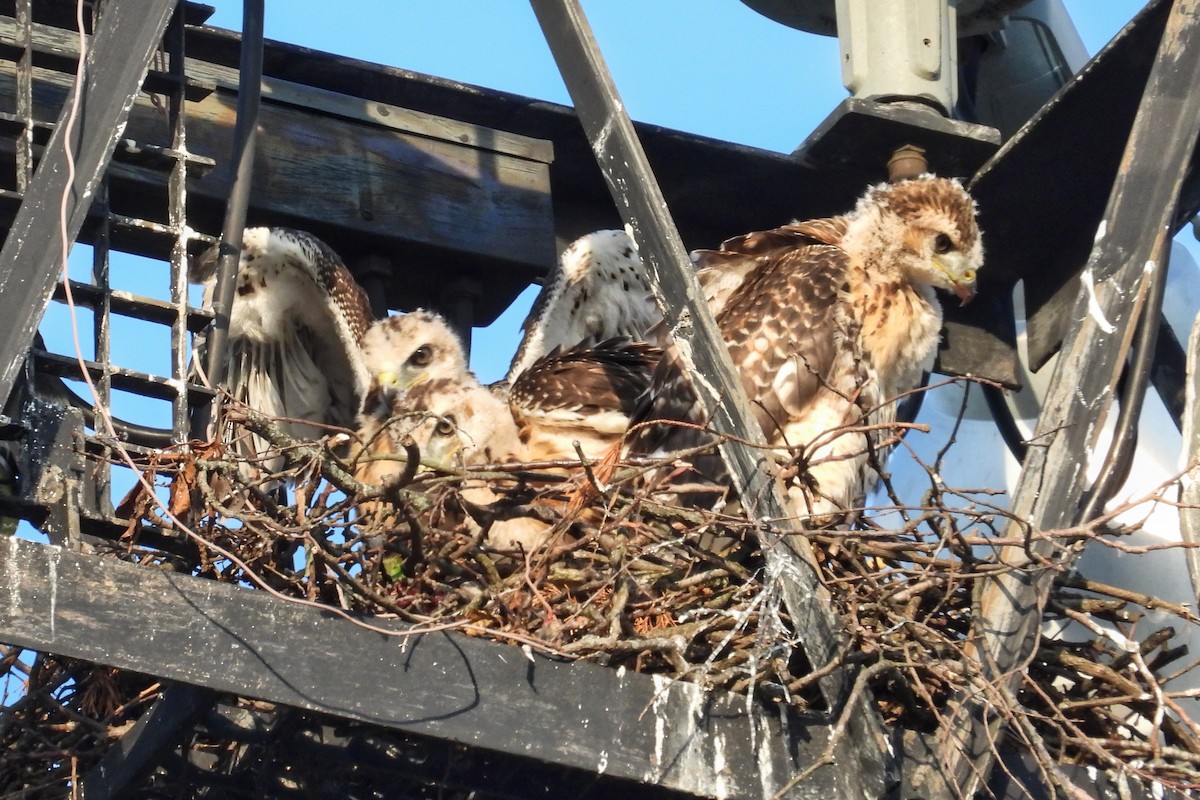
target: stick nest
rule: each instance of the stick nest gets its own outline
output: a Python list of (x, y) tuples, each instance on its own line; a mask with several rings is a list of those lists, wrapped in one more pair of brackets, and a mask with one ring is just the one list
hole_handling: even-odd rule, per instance
[[(267, 421), (247, 412), (245, 425), (275, 441), (288, 461), (285, 472), (267, 476), (218, 442), (160, 454), (144, 465), (143, 476), (168, 497), (164, 509), (148, 490), (135, 488), (117, 510), (130, 524), (112, 550), (120, 556), (337, 607), (364, 618), (393, 617), (418, 626), (447, 626), (565, 659), (587, 659), (789, 704), (799, 713), (833, 721), (839, 709), (824, 708), (815, 681), (829, 666), (807, 661), (761, 555), (758, 523), (743, 516), (664, 504), (638, 480), (647, 467), (616, 462), (497, 466), (467, 471), (409, 470), (383, 487), (359, 485), (342, 452), (328, 442), (289, 442)], [(976, 587), (1005, 569), (998, 547), (1047, 536), (1064, 555), (1087, 543), (1143, 554), (1111, 516), (1068, 531), (1029, 532), (1009, 519), (992, 491), (948, 489), (931, 463), (929, 489), (920, 503), (906, 508), (898, 500), (804, 534), (843, 626), (837, 664), (866, 680), (884, 723), (934, 735), (966, 725), (953, 711), (954, 699), (979, 694), (1005, 722), (1003, 745), (1030, 755), (1046, 780), (1071, 793), (1059, 765), (1084, 764), (1179, 788), (1200, 788), (1200, 727), (1189, 717), (1193, 693), (1172, 687), (1193, 667), (1184, 644), (1198, 621), (1191, 609), (1093, 581), (1049, 559), (1025, 569), (1055, 571), (1056, 584), (1044, 614), (1040, 646), (1013, 693), (986, 681), (971, 648)], [(0, 713), (0, 792), (62, 785), (91, 766), (159, 693), (154, 679), (17, 648), (2, 649), (5, 701)], [(513, 519), (535, 520), (548, 531), (545, 544), (531, 552), (489, 546), (489, 532)], [(174, 555), (141, 547), (138, 540), (146, 525), (177, 531), (188, 546)], [(1162, 503), (1172, 487), (1166, 486), (1141, 502)]]

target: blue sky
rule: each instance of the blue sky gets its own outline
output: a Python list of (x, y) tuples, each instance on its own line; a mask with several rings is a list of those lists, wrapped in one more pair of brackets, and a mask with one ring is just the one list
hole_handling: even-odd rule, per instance
[[(844, 95), (838, 71), (835, 40), (795, 31), (768, 20), (735, 0), (593, 0), (583, 5), (630, 113), (635, 119), (772, 150), (791, 151)], [(267, 37), (366, 60), (566, 104), (570, 101), (528, 3), (516, 0), (359, 0), (351, 6), (307, 0), (265, 3)], [(1066, 0), (1088, 50), (1094, 52), (1143, 6), (1142, 0)], [(209, 24), (240, 29), (241, 1), (216, 0), (217, 11)]]
[[(845, 95), (839, 76), (836, 40), (796, 31), (774, 23), (735, 0), (593, 0), (583, 5), (629, 112), (634, 119), (766, 149), (790, 153)], [(266, 34), (269, 38), (563, 104), (571, 103), (529, 5), (521, 0), (359, 0), (351, 6), (306, 0), (266, 3)], [(518, 326), (534, 294), (532, 289), (488, 330), (476, 334), (472, 362), (483, 381), (501, 378), (516, 344)], [(1140, 0), (1066, 0), (1089, 52), (1095, 52), (1143, 6)], [(209, 24), (240, 30), (241, 1), (216, 0), (217, 11)]]
[[(840, 83), (836, 40), (795, 31), (766, 19), (736, 0), (585, 0), (584, 6), (629, 111), (638, 120), (780, 152), (791, 152), (846, 94)], [(268, 38), (563, 104), (571, 102), (530, 8), (525, 0), (357, 0), (351, 5), (305, 0), (267, 0), (266, 31)], [(488, 329), (475, 332), (471, 364), (484, 382), (502, 378), (517, 344), (520, 324), (537, 290), (533, 286)], [(1142, 7), (1141, 0), (1065, 0), (1090, 52), (1099, 48)], [(167, 330), (143, 324), (126, 337), (118, 327), (126, 321), (114, 318), (115, 360), (123, 366), (160, 374), (169, 368), (156, 356), (168, 350)], [(112, 402), (117, 415), (158, 426), (169, 425), (169, 406), (117, 392)], [(145, 283), (146, 265), (133, 256), (113, 260), (114, 286), (157, 296)], [(72, 353), (74, 348), (60, 337), (65, 330), (66, 308), (53, 303), (42, 328), (55, 352)], [(216, 0), (217, 11), (209, 24), (240, 30), (242, 0)], [(70, 261), (85, 275), (90, 255), (77, 247)], [(90, 322), (88, 311), (80, 309), (85, 332)], [(84, 335), (85, 356), (92, 357), (89, 336)], [(139, 342), (132, 352), (120, 346), (123, 341)]]

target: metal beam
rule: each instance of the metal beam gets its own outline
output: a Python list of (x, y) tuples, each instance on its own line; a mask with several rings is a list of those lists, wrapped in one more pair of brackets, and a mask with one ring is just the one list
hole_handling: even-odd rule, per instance
[[(502, 644), (448, 632), (424, 633), (387, 619), (371, 619), (371, 625), (409, 635), (390, 637), (335, 616), (329, 609), (288, 602), (258, 591), (8, 537), (0, 545), (0, 641), (258, 699), (453, 742), (468, 747), (589, 772), (602, 777), (633, 780), (703, 797), (757, 798), (774, 796), (796, 771), (823, 756), (832, 727), (803, 720), (783, 706), (766, 706), (739, 696), (709, 692), (697, 685), (585, 663), (565, 663)], [(880, 765), (859, 762), (853, 737), (846, 735), (834, 747), (836, 766), (818, 771), (788, 797), (817, 798), (879, 796)]]
[[(69, 247), (76, 237), (106, 169), (173, 10), (176, 0), (107, 0), (97, 25), (85, 63), (82, 89), (78, 84), (72, 89), (0, 253), (0, 316), (8, 326), (8, 333), (0, 342), (0, 400), (8, 397), (64, 265), (60, 263), (64, 237)], [(65, 204), (65, 225), (59, 216)]]
[(104, 756), (94, 768), (82, 777), (81, 783), (85, 800), (114, 800), (127, 794), (140, 779), (160, 761), (164, 751), (173, 748), (203, 714), (213, 706), (214, 693), (185, 684), (172, 683), (165, 688), (161, 697), (137, 721)]
[(1185, 388), (1186, 396), (1182, 417), (1182, 439), (1184, 463), (1192, 467), (1183, 477), (1180, 493), (1181, 504), (1178, 510), (1181, 540), (1192, 547), (1184, 551), (1193, 591), (1198, 602), (1200, 602), (1200, 527), (1200, 468), (1193, 465), (1200, 464), (1200, 316), (1193, 323), (1187, 347)]
[[(769, 562), (774, 560), (783, 597), (808, 659), (817, 667), (834, 660), (841, 631), (827, 594), (819, 582), (810, 549), (791, 519), (766, 448), (749, 444), (763, 441), (727, 349), (708, 308), (664, 198), (578, 0), (530, 0), (619, 212), (635, 238), (658, 304), (664, 314), (673, 339), (714, 430), (728, 435), (719, 447), (747, 515), (768, 522), (757, 532)], [(894, 766), (868, 693), (855, 695), (851, 737), (855, 742), (858, 761), (889, 769)], [(820, 684), (829, 707), (839, 709), (846, 700), (847, 670), (836, 670)]]
[[(1170, 14), (1089, 261), (1070, 316), (1070, 327), (1046, 396), (1036, 430), (1010, 509), (1014, 520), (1008, 534), (1017, 538), (1079, 524), (1089, 464), (1104, 455), (1095, 448), (1152, 281), (1165, 280), (1171, 228), (1187, 168), (1200, 132), (1200, 50), (1200, 0), (1177, 0)], [(1000, 551), (1001, 562), (1016, 568), (984, 584), (977, 606), (978, 658), (985, 680), (1010, 689), (1018, 683), (1023, 666), (1036, 651), (1041, 614), (1054, 577), (1074, 562), (1079, 550), (1058, 548), (1043, 539)], [(1000, 717), (989, 712), (987, 699), (977, 694), (959, 710), (969, 717), (970, 726), (957, 714), (947, 716), (955, 730), (946, 732), (944, 767), (963, 796), (972, 796), (990, 770)]]

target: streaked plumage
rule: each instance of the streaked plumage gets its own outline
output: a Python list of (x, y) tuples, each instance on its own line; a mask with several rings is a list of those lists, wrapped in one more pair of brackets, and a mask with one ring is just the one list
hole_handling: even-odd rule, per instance
[(592, 346), (582, 345), (545, 356), (519, 376), (511, 388), (509, 403), (529, 459), (535, 461), (572, 460), (577, 458), (573, 443), (578, 440), (581, 450), (590, 458), (599, 458), (624, 435), (640, 397), (649, 386), (651, 377), (661, 355), (661, 350), (641, 342), (619, 338), (605, 341)]
[(445, 320), (434, 312), (419, 309), (408, 313), (389, 317), (376, 322), (367, 330), (360, 343), (364, 365), (372, 381), (384, 386), (395, 387), (401, 391), (407, 391), (419, 383), (445, 378), (460, 379), (468, 374), (467, 357), (461, 340)]
[[(314, 438), (326, 432), (321, 425), (352, 426), (367, 387), (367, 376), (357, 345), (372, 320), (368, 299), (334, 251), (313, 235), (292, 229), (256, 227), (246, 228), (230, 318), (227, 374), (223, 385), (230, 395), (260, 413), (281, 419), (284, 430), (296, 438)], [(204, 304), (213, 303), (217, 257), (215, 248), (192, 261), (189, 279), (205, 284)], [(265, 451), (266, 444), (254, 437), (240, 440), (239, 452), (251, 458)], [(196, 345), (199, 364), (205, 358), (206, 338), (198, 335)], [(277, 459), (268, 469), (279, 466)]]
[[(895, 396), (914, 387), (935, 354), (943, 315), (933, 288), (949, 289), (968, 299), (983, 255), (972, 200), (956, 182), (925, 175), (916, 179), (871, 188), (846, 216), (787, 225), (730, 239), (719, 250), (694, 253), (700, 279), (767, 442), (796, 463), (800, 474), (788, 490), (796, 514), (822, 516), (852, 507), (870, 483), (867, 450), (883, 438), (879, 433), (865, 434), (854, 426), (893, 421)], [(674, 348), (668, 348), (637, 421), (678, 420), (703, 426), (707, 420), (692, 388), (683, 375)], [(709, 437), (697, 430), (668, 425), (653, 425), (640, 429), (631, 442), (631, 452), (664, 455), (704, 443)], [(719, 480), (720, 463), (709, 458), (700, 468)]]
[[(389, 457), (403, 452), (401, 441), (405, 435), (412, 436), (426, 465), (452, 469), (494, 463), (577, 460), (575, 440), (589, 459), (603, 459), (621, 439), (639, 396), (644, 393), (661, 351), (642, 343), (617, 338), (592, 347), (581, 346), (546, 356), (521, 374), (507, 395), (501, 396), (469, 375), (421, 382), (406, 392), (384, 389), (373, 392), (363, 412), (359, 432), (367, 450), (359, 459), (356, 475), (365, 483), (380, 484), (403, 469), (403, 462)], [(514, 519), (495, 522), (488, 531), (488, 543), (501, 549), (535, 549), (543, 540), (549, 526), (535, 519)], [(463, 497), (473, 503), (486, 506), (498, 498), (489, 485), (470, 479), (463, 486)]]
[(522, 327), (524, 335), (505, 380), (510, 384), (531, 365), (557, 348), (572, 348), (586, 341), (600, 341), (623, 336), (639, 338), (661, 318), (650, 292), (644, 266), (631, 239), (623, 230), (602, 230), (583, 236), (565, 249), (554, 272), (549, 276)]

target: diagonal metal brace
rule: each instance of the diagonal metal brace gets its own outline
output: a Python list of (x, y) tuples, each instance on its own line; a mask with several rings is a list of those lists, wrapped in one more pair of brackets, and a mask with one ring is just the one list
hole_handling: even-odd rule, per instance
[[(763, 435), (752, 414), (741, 383), (701, 291), (664, 198), (578, 0), (530, 0), (616, 204), (638, 245), (658, 304), (663, 311), (682, 360), (706, 409), (712, 428), (724, 435), (721, 450), (746, 513), (764, 522), (758, 533), (771, 570), (773, 565), (781, 575), (783, 597), (810, 662), (819, 666), (834, 660), (841, 635), (827, 593), (819, 583), (811, 551), (793, 523), (765, 448), (746, 443), (763, 441)], [(890, 771), (893, 763), (867, 693), (855, 693), (852, 727), (864, 776)], [(831, 708), (839, 709), (847, 696), (846, 670), (836, 670), (822, 681), (821, 689)]]
[[(1072, 311), (1070, 327), (1048, 389), (1031, 447), (1013, 496), (1010, 536), (1021, 537), (1080, 524), (1089, 461), (1104, 457), (1096, 445), (1152, 282), (1164, 280), (1180, 192), (1200, 129), (1200, 9), (1200, 0), (1176, 0), (1149, 76), (1095, 244), (1081, 278), (1082, 285)], [(1029, 546), (1003, 548), (999, 560), (1015, 569), (985, 582), (976, 602), (977, 657), (985, 677), (1002, 691), (1013, 693), (1025, 665), (1035, 655), (1042, 613), (1056, 574), (1072, 565), (1079, 551), (1055, 551), (1055, 544), (1043, 538), (1030, 541)], [(943, 766), (961, 796), (972, 796), (991, 770), (998, 727), (1002, 722), (982, 695), (963, 701), (959, 713), (967, 716), (948, 715)]]
[[(60, 113), (58, 121), (0, 252), (0, 319), (7, 319), (10, 333), (0, 341), (0, 402), (9, 396), (64, 265), (60, 263), (64, 237), (69, 246), (75, 240), (122, 133), (130, 111), (176, 4), (175, 0), (107, 0), (92, 37), (83, 72), (83, 86), (74, 85)], [(69, 172), (71, 155), (74, 163), (73, 179)], [(65, 202), (65, 225), (59, 218)], [(67, 123), (77, 105), (74, 119)]]

